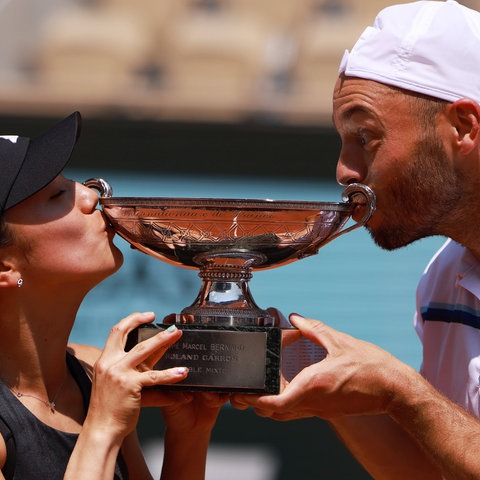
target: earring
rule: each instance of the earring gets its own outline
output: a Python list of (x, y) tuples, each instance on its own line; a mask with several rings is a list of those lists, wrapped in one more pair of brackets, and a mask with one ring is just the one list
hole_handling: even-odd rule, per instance
[(18, 278), (17, 284), (18, 288), (22, 287), (23, 283), (23, 279), (21, 277), (19, 280)]

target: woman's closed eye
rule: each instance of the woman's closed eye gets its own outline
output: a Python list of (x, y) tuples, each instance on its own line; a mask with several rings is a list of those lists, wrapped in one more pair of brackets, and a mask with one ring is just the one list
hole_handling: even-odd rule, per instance
[(66, 191), (66, 189), (62, 189), (60, 190), (53, 195), (49, 197), (51, 198), (49, 199), (53, 200), (58, 198), (62, 196)]

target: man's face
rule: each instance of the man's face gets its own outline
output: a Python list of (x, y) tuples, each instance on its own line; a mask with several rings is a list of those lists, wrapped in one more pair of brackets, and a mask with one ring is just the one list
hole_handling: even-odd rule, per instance
[(438, 132), (439, 116), (426, 124), (415, 111), (413, 100), (397, 90), (376, 82), (352, 77), (338, 78), (333, 95), (333, 121), (342, 141), (342, 147), (337, 166), (337, 180), (344, 185), (356, 182), (365, 184), (372, 188), (377, 197), (377, 210), (368, 224), (372, 237), (379, 246), (389, 250), (401, 247), (423, 237), (445, 233), (442, 228), (442, 220), (457, 201), (461, 190), (458, 185), (450, 157)]

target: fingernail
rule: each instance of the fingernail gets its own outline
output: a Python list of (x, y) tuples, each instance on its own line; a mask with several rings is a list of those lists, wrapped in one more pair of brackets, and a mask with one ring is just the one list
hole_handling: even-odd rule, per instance
[(176, 370), (179, 375), (182, 375), (186, 373), (189, 369), (186, 367), (178, 367)]
[(172, 333), (176, 331), (177, 329), (177, 327), (173, 324), (169, 326), (166, 330), (167, 332)]
[(155, 315), (154, 312), (150, 312), (152, 311), (148, 312), (144, 312), (140, 314), (144, 317), (150, 317)]

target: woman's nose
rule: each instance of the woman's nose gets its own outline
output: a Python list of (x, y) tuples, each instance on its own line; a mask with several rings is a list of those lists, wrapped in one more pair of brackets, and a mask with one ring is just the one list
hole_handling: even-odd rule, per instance
[(98, 193), (94, 189), (87, 187), (81, 183), (77, 183), (77, 193), (81, 209), (86, 213), (90, 213), (91, 211), (95, 210), (98, 204), (99, 200)]

